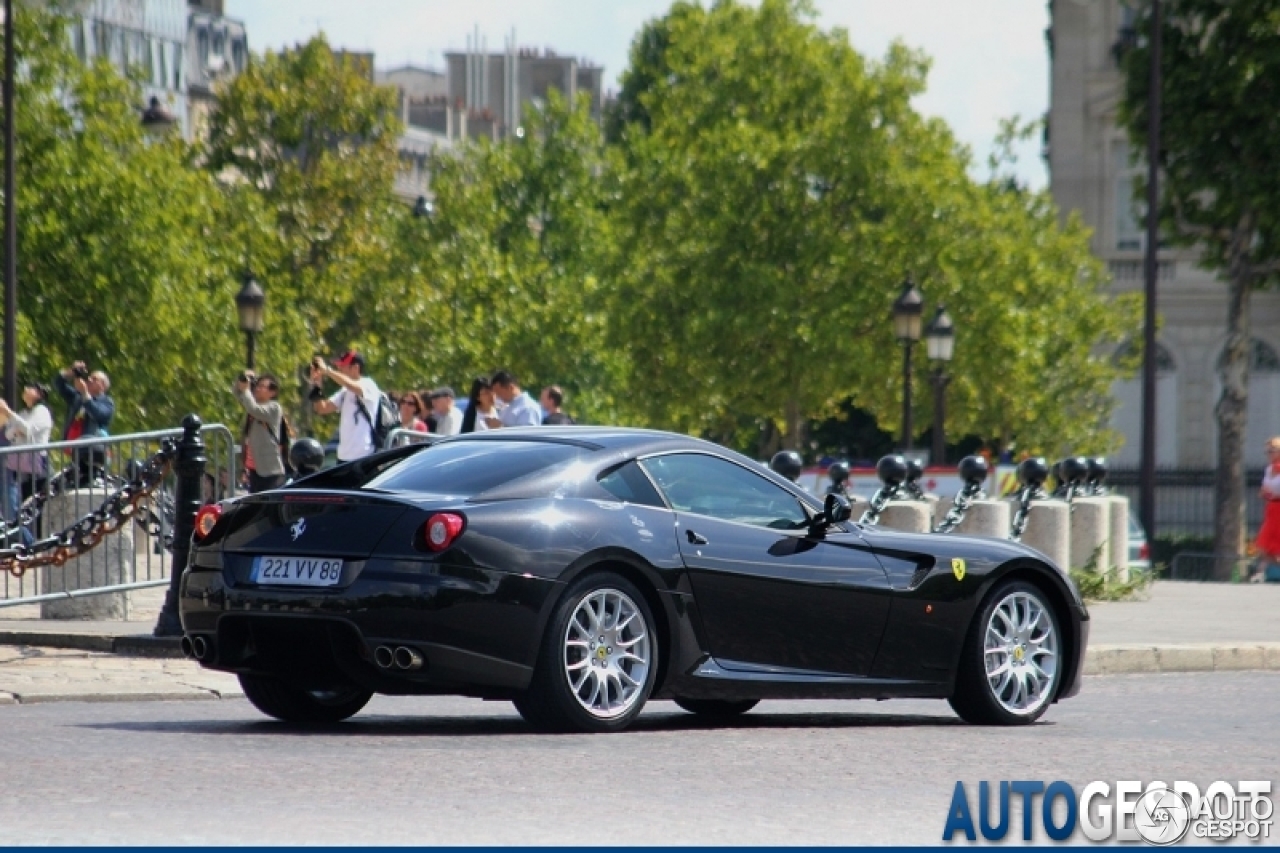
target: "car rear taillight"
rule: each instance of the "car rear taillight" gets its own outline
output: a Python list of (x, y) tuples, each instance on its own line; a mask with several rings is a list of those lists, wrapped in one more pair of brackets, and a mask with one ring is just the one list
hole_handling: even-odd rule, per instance
[(194, 525), (194, 538), (198, 541), (208, 536), (216, 524), (222, 513), (222, 507), (218, 504), (208, 504), (201, 507), (196, 515)]
[(1150, 552), (1149, 543), (1143, 542), (1139, 549), (1139, 558), (1143, 560), (1148, 560), (1150, 557)]
[(433, 514), (424, 525), (423, 532), (427, 548), (433, 552), (441, 552), (449, 548), (462, 532), (465, 523), (463, 517), (454, 513), (446, 513)]

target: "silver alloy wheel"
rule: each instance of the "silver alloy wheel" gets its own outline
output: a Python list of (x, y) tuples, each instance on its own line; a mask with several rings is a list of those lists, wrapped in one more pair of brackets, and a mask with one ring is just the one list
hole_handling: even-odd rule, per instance
[(986, 629), (984, 648), (985, 673), (994, 698), (1006, 711), (1021, 716), (1033, 714), (1049, 701), (1057, 670), (1059, 655), (1058, 635), (1051, 616), (1044, 603), (1031, 593), (1018, 591), (1006, 595), (993, 610)]
[(630, 597), (618, 590), (606, 588), (594, 591), (582, 599), (569, 619), (565, 634), (563, 663), (570, 689), (581, 706), (594, 717), (607, 720), (625, 714), (640, 699), (652, 661), (649, 628), (641, 611)]

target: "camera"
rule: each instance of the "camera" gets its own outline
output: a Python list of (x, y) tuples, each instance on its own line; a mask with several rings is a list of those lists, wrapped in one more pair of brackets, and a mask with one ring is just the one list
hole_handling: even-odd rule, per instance
[(242, 371), (238, 377), (238, 381), (252, 384), (256, 384), (256, 376), (250, 371)]
[(87, 379), (89, 375), (88, 368), (82, 365), (77, 365), (72, 368), (73, 377), (77, 379)]

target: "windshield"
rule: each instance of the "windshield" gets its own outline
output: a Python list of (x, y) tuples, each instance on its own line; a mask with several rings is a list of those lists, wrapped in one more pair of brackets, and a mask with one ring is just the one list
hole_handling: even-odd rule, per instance
[(408, 457), (365, 484), (364, 488), (375, 490), (423, 492), (444, 495), (470, 497), (545, 469), (586, 456), (590, 451), (576, 445), (542, 441), (464, 441), (443, 442)]

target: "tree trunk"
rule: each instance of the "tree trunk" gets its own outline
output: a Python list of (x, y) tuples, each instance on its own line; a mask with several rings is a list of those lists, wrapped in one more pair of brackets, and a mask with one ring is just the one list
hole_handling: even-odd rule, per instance
[(789, 398), (786, 405), (786, 440), (788, 448), (796, 451), (804, 455), (805, 451), (804, 445), (805, 439), (805, 426), (799, 401), (794, 398)]
[(1231, 264), (1226, 344), (1222, 372), (1222, 393), (1216, 407), (1218, 427), (1218, 460), (1215, 485), (1216, 509), (1214, 579), (1221, 581), (1230, 581), (1238, 558), (1245, 553), (1245, 502), (1244, 445), (1247, 421), (1248, 378), (1251, 354), (1249, 327), (1250, 281), (1243, 261)]

